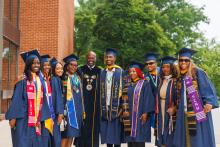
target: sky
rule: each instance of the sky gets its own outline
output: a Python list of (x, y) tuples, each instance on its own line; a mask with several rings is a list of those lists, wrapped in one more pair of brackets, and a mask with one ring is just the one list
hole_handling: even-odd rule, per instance
[(205, 23), (200, 24), (199, 28), (204, 32), (206, 38), (210, 39), (210, 40), (214, 38), (219, 44), (220, 42), (220, 0), (188, 0), (189, 2), (198, 7), (206, 6), (205, 7), (204, 12), (206, 16), (208, 16), (210, 22), (209, 24), (205, 24)]

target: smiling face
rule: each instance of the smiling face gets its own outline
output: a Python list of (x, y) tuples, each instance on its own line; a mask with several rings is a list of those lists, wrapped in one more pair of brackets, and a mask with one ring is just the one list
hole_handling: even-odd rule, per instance
[(36, 73), (40, 70), (40, 62), (38, 58), (35, 58), (33, 61), (32, 65), (31, 63), (31, 72)]
[(163, 64), (162, 67), (162, 72), (164, 76), (169, 76), (171, 73), (171, 68), (170, 64)]
[(87, 56), (87, 65), (91, 67), (95, 65), (96, 61), (96, 54), (94, 52), (90, 52)]
[(106, 65), (110, 66), (115, 64), (116, 58), (115, 56), (111, 54), (107, 54), (105, 57), (105, 59)]
[(149, 60), (151, 61), (147, 61), (145, 64), (145, 68), (150, 72), (154, 71), (155, 69), (156, 71), (157, 65), (157, 64), (155, 60)]
[(60, 77), (63, 75), (63, 68), (62, 64), (58, 63), (57, 62), (55, 69), (55, 74)]
[(130, 68), (129, 70), (129, 74), (131, 79), (134, 80), (138, 78), (137, 72), (136, 72), (135, 68)]
[(42, 72), (47, 75), (50, 73), (51, 67), (49, 62), (44, 62), (43, 65), (43, 70), (42, 68), (43, 71)]
[(73, 74), (77, 71), (78, 65), (77, 61), (70, 61), (72, 62), (68, 63), (67, 68), (67, 70), (69, 74)]
[(187, 70), (189, 68), (190, 62), (190, 58), (186, 57), (180, 57), (179, 60), (179, 66), (180, 70)]

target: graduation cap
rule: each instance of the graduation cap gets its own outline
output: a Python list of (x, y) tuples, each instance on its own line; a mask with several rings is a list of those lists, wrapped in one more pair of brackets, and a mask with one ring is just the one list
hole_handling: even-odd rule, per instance
[(111, 48), (107, 48), (106, 51), (105, 55), (106, 53), (106, 55), (111, 54), (114, 56), (117, 56), (117, 52), (116, 49)]
[(191, 58), (193, 54), (194, 54), (198, 51), (193, 50), (189, 48), (184, 47), (183, 49), (182, 47), (182, 49), (178, 51), (179, 56), (182, 57), (187, 57)]
[(72, 54), (68, 56), (63, 59), (63, 60), (66, 64), (72, 62), (70, 61), (75, 61), (79, 60), (79, 56), (78, 58), (75, 54)]
[(165, 64), (173, 64), (177, 59), (173, 57), (169, 56), (166, 56), (160, 59), (162, 65)]
[(136, 61), (132, 61), (130, 64), (129, 68), (138, 68), (142, 70), (143, 70), (144, 66), (143, 64)]
[(41, 57), (37, 49), (34, 50), (29, 51), (25, 52), (22, 52), (20, 55), (25, 63), (26, 64), (27, 64), (32, 60), (36, 58), (38, 58), (40, 61)]
[(145, 58), (145, 62), (152, 60), (155, 60), (156, 61), (159, 56), (159, 54), (154, 52), (150, 52), (144, 55)]
[(58, 62), (56, 58), (54, 56), (50, 61), (50, 65), (53, 67), (55, 67)]
[(41, 61), (42, 63), (46, 62), (50, 62), (49, 61), (50, 56), (47, 54), (41, 56)]

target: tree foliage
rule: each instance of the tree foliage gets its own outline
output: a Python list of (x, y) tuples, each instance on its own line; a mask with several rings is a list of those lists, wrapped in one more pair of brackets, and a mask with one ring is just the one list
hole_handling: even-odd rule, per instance
[(184, 46), (188, 46), (197, 41), (202, 35), (197, 26), (202, 22), (207, 22), (207, 18), (203, 13), (203, 8), (197, 8), (183, 0), (78, 0), (79, 6), (75, 8), (75, 37), (74, 35), (75, 49), (77, 54), (83, 57), (87, 51), (91, 49), (96, 51), (98, 53), (100, 64), (104, 60), (102, 59), (104, 50), (107, 47), (117, 48), (120, 54), (118, 61), (120, 65), (125, 66), (129, 63), (130, 60), (143, 60), (143, 54), (149, 51), (154, 51), (158, 52), (162, 55), (173, 55), (176, 50)]

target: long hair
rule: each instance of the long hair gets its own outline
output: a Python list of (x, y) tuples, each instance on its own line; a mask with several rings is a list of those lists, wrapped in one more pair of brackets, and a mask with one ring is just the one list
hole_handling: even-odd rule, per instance
[[(187, 73), (185, 74), (188, 75), (191, 77), (196, 77), (196, 69), (197, 67), (194, 63), (192, 59), (190, 59), (190, 61)], [(178, 77), (182, 76), (181, 75), (181, 71), (179, 66), (179, 62), (177, 68)]]
[[(28, 81), (32, 81), (33, 80), (31, 72), (31, 67), (35, 58), (31, 58), (33, 59), (30, 59), (30, 61), (26, 63), (25, 62), (25, 66), (24, 73)], [(35, 74), (39, 75), (40, 70)]]
[[(44, 73), (44, 64), (45, 62), (43, 62), (40, 64), (40, 69), (44, 77), (47, 75)], [(51, 68), (50, 71), (49, 70), (48, 77), (50, 78), (51, 77)], [(51, 66), (51, 65), (50, 65)], [(51, 67), (52, 68), (52, 67)]]
[[(172, 76), (172, 78), (177, 78), (178, 73), (177, 70), (177, 66), (174, 64), (169, 64), (170, 66), (170, 73)], [(161, 67), (160, 72), (159, 76), (160, 74), (160, 79), (163, 79), (165, 75), (164, 74), (162, 70), (162, 65)]]
[(51, 66), (51, 71), (53, 76), (58, 76), (55, 71), (57, 64), (58, 64), (62, 65), (63, 68), (63, 65), (61, 62), (57, 62), (55, 65)]

